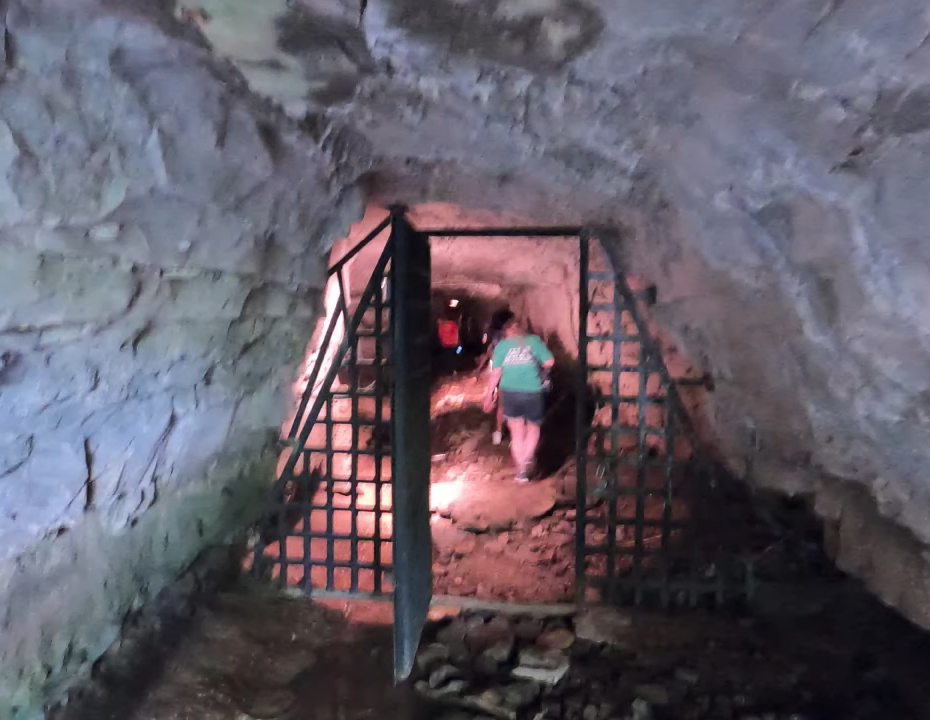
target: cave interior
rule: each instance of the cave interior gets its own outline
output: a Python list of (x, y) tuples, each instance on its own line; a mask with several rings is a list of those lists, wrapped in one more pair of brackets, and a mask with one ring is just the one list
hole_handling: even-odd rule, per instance
[[(930, 17), (922, 0), (705, 0), (186, 0), (5, 0), (0, 18), (0, 720), (228, 720), (395, 717), (453, 720), (867, 720), (929, 717), (930, 541), (930, 246), (921, 240), (930, 224)], [(509, 308), (556, 356), (534, 483), (516, 484), (507, 434), (495, 445), (494, 415), (482, 409), (488, 318)], [(429, 238), (430, 276), (385, 255), (384, 235), (353, 251), (402, 202), (413, 229), (452, 229)], [(583, 228), (551, 237), (469, 234), (468, 228)], [(393, 485), (395, 462), (419, 482)], [(416, 293), (397, 319), (385, 310)], [(347, 337), (352, 352), (333, 362)]]

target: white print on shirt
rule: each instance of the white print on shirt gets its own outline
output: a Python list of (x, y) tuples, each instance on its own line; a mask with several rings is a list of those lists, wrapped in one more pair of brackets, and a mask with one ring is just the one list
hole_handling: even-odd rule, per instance
[(502, 364), (504, 367), (530, 364), (534, 363), (534, 356), (531, 350), (527, 347), (514, 347), (509, 349)]

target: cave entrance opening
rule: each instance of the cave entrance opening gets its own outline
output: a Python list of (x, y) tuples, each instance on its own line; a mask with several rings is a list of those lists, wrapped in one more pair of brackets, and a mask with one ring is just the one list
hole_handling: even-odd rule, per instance
[[(474, 527), (460, 528), (458, 560), (475, 555), (476, 537), (491, 528), (495, 512), (539, 504), (540, 509), (524, 513), (525, 546), (546, 535), (565, 535), (565, 542), (551, 549), (549, 580), (567, 576), (567, 600), (661, 606), (722, 606), (751, 595), (754, 582), (744, 538), (745, 504), (725, 501), (730, 487), (697, 441), (685, 389), (703, 385), (705, 378), (672, 378), (646, 319), (655, 290), (629, 280), (608, 244), (582, 228), (416, 229), (402, 207), (396, 209), (330, 267), (325, 316), (300, 401), (289, 426), (270, 507), (261, 524), (251, 561), (253, 572), (317, 597), (390, 599), (394, 605), (395, 676), (408, 677), (431, 600), (446, 603), (449, 598), (433, 598), (433, 546), (450, 482), (430, 482), (437, 453), (431, 445), (431, 414), (437, 420), (435, 387), (449, 389), (448, 376), (457, 377), (464, 344), (457, 345), (451, 361), (437, 368), (432, 363), (441, 311), (459, 304), (459, 332), (465, 317), (460, 305), (473, 299), (433, 284), (431, 244), (447, 239), (492, 238), (497, 242), (530, 237), (570, 240), (577, 249), (577, 298), (574, 355), (564, 388), (570, 388), (571, 459), (561, 461), (561, 495), (539, 501), (539, 485), (490, 484)], [(372, 245), (375, 259), (363, 267), (364, 284), (348, 272), (353, 260)], [(456, 505), (475, 496), (460, 489)], [(497, 553), (509, 555), (496, 534)], [(482, 385), (471, 371), (465, 381)]]

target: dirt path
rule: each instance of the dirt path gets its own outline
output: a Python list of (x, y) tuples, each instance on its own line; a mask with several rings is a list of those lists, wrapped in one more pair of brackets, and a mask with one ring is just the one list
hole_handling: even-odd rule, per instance
[(574, 499), (564, 490), (574, 473), (572, 462), (567, 462), (551, 476), (535, 483), (516, 485), (506, 433), (503, 445), (492, 445), (493, 418), (481, 410), (486, 378), (467, 373), (445, 378), (433, 393), (431, 503), (434, 550), (434, 592), (438, 595), (452, 595), (494, 600), (542, 603), (562, 602), (572, 599), (574, 584)]
[(736, 619), (692, 613), (669, 616), (593, 608), (574, 616), (536, 618), (480, 612), (452, 614), (427, 624), (414, 678), (401, 688), (392, 687), (390, 605), (382, 603), (321, 603), (249, 586), (216, 597), (198, 609), (190, 627), (160, 667), (149, 666), (150, 674), (105, 686), (106, 697), (87, 713), (57, 716), (57, 720), (477, 720), (888, 720), (924, 720), (930, 716), (930, 692), (922, 677), (930, 661), (930, 639), (852, 586), (822, 610), (802, 617), (781, 616)]
[(315, 603), (304, 597), (288, 597), (251, 585), (217, 596), (200, 608), (177, 646), (167, 649), (164, 665), (142, 663), (147, 677), (119, 678), (118, 673), (108, 684), (103, 695), (83, 703), (80, 710), (57, 716), (60, 720), (344, 720), (365, 720), (384, 717), (424, 720), (419, 704), (406, 689), (393, 688), (391, 614), (388, 606), (378, 603), (360, 609), (334, 603)]

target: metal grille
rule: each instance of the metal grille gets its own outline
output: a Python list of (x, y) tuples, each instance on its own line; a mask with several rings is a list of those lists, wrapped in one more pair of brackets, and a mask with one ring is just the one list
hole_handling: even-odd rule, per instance
[[(329, 270), (337, 283), (339, 292), (288, 435), (279, 466), (279, 478), (272, 492), (272, 503), (260, 526), (260, 537), (253, 554), (253, 572), (279, 584), (296, 587), (316, 595), (383, 595), (393, 591), (391, 577), (393, 541), (392, 507), (390, 370), (389, 361), (392, 333), (389, 305), (392, 239), (388, 240), (365, 289), (355, 303), (347, 296), (342, 271), (349, 259), (388, 228), (389, 218)], [(343, 339), (337, 345), (334, 341), (341, 329)]]
[(656, 606), (722, 604), (747, 596), (753, 589), (752, 565), (741, 555), (738, 512), (729, 514), (725, 488), (710, 458), (703, 454), (682, 400), (681, 386), (696, 382), (672, 379), (645, 321), (644, 309), (655, 302), (654, 289), (633, 286), (595, 240), (581, 236), (579, 397), (590, 397), (589, 405), (578, 404), (578, 446), (577, 582), (580, 599)]

